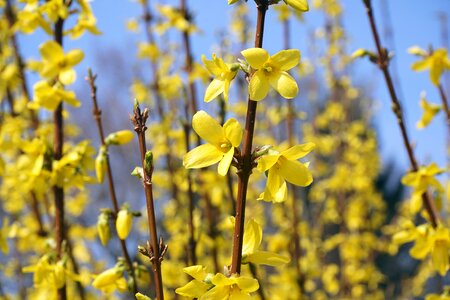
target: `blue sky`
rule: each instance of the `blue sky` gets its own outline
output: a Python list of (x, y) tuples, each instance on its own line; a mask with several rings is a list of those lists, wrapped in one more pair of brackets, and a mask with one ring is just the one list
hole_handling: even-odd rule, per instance
[[(446, 161), (445, 140), (448, 133), (445, 128), (445, 120), (442, 112), (426, 130), (419, 131), (414, 127), (421, 114), (418, 103), (420, 91), (426, 91), (430, 102), (441, 103), (436, 89), (429, 81), (427, 72), (417, 73), (410, 71), (410, 65), (417, 59), (406, 52), (408, 47), (415, 45), (425, 48), (431, 44), (436, 48), (442, 46), (442, 42), (438, 12), (450, 13), (450, 0), (444, 0), (385, 0), (388, 4), (394, 30), (395, 56), (396, 64), (402, 89), (398, 92), (405, 110), (407, 127), (413, 141), (416, 145), (416, 153), (421, 164), (436, 161), (443, 167)], [(116, 48), (134, 58), (136, 50), (134, 44), (140, 38), (125, 31), (125, 22), (130, 18), (139, 16), (141, 12), (137, 2), (118, 0), (93, 0), (92, 4), (102, 36), (85, 35), (79, 40), (65, 42), (65, 48), (82, 48), (86, 53), (86, 59), (78, 69), (83, 74), (87, 67), (94, 64), (95, 54), (107, 48)], [(392, 159), (406, 168), (408, 166), (405, 153), (396, 121), (390, 109), (390, 103), (381, 73), (368, 61), (364, 60), (357, 63), (355, 67), (356, 78), (351, 78), (355, 81), (367, 79), (373, 86), (376, 103), (375, 124), (378, 128), (383, 160)], [(189, 7), (194, 13), (196, 23), (204, 32), (193, 37), (194, 59), (199, 61), (202, 54), (211, 54), (213, 45), (218, 41), (217, 34), (218, 30), (226, 27), (230, 19), (230, 8), (225, 0), (187, 0)], [(365, 12), (361, 0), (343, 0), (344, 12), (343, 22), (350, 38), (349, 51), (359, 48), (373, 49), (373, 42)], [(292, 22), (292, 46), (300, 49), (307, 58), (307, 42), (306, 33), (322, 24), (321, 13), (311, 11), (305, 15), (305, 23)], [(272, 53), (281, 49), (281, 27), (276, 21), (274, 10), (269, 10), (267, 19), (264, 46)], [(46, 39), (43, 35), (22, 38), (25, 47), (24, 53), (26, 57), (38, 58), (37, 43)], [(373, 1), (376, 15), (376, 20), (381, 29), (385, 18), (381, 15), (379, 1)], [(252, 11), (256, 10), (251, 0), (247, 3)], [(179, 1), (157, 1), (177, 5)], [(86, 87), (82, 79), (76, 84)], [(450, 31), (449, 24), (446, 29)]]

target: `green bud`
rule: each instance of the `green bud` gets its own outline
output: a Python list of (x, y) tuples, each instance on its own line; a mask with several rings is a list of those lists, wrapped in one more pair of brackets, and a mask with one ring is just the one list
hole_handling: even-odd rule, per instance
[(151, 151), (147, 151), (145, 155), (144, 161), (144, 165), (145, 171), (148, 177), (152, 177), (151, 176), (153, 172), (153, 155)]

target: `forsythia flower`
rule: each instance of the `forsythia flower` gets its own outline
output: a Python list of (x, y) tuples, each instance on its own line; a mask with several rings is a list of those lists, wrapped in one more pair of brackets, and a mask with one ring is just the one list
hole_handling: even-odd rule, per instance
[(256, 291), (259, 287), (258, 281), (255, 279), (242, 276), (238, 277), (234, 275), (227, 277), (220, 273), (214, 275), (206, 272), (206, 268), (200, 265), (195, 265), (183, 269), (184, 272), (194, 278), (194, 279), (184, 286), (180, 288), (176, 289), (176, 293), (180, 295), (192, 298), (197, 298), (200, 300), (215, 300), (220, 299), (224, 300), (231, 299), (249, 299), (250, 295), (249, 293)]
[(99, 152), (95, 160), (95, 167), (98, 183), (103, 183), (104, 177), (105, 171), (106, 173), (107, 163), (107, 151), (106, 147), (102, 146), (101, 146), (99, 150)]
[(420, 129), (425, 128), (433, 119), (436, 114), (441, 110), (441, 106), (436, 104), (428, 103), (424, 95), (421, 95), (420, 104), (420, 106), (423, 110), (422, 118), (417, 123), (417, 128)]
[(234, 152), (234, 148), (238, 147), (242, 138), (242, 128), (236, 119), (230, 119), (222, 126), (204, 111), (198, 111), (193, 117), (192, 126), (196, 133), (208, 143), (201, 145), (188, 152), (183, 158), (183, 164), (185, 168), (201, 168), (209, 166), (219, 162), (218, 169), (218, 173), (224, 177), (227, 173), (233, 158)]
[(433, 266), (436, 271), (438, 271), (441, 276), (445, 275), (449, 267), (450, 234), (449, 228), (445, 228), (440, 225), (436, 228), (431, 227), (429, 224), (423, 224), (416, 227), (412, 224), (408, 223), (406, 229), (395, 234), (393, 237), (394, 243), (401, 244), (411, 241), (415, 241), (414, 245), (410, 250), (410, 255), (417, 259), (424, 259), (431, 252)]
[(108, 218), (108, 214), (103, 212), (99, 215), (97, 223), (97, 231), (101, 242), (104, 247), (108, 242), (111, 237), (110, 228), (109, 229)]
[(147, 296), (138, 292), (138, 293), (135, 294), (136, 299), (139, 300), (150, 300), (152, 299)]
[(81, 104), (73, 91), (68, 91), (64, 90), (61, 84), (57, 83), (52, 86), (46, 81), (40, 81), (35, 83), (33, 87), (34, 93), (34, 97), (33, 102), (30, 102), (29, 107), (32, 109), (36, 109), (40, 107), (50, 110), (55, 110), (61, 101), (64, 101), (71, 105), (78, 108)]
[(262, 227), (253, 219), (246, 222), (244, 231), (243, 242), (242, 255), (243, 263), (251, 263), (267, 265), (274, 266), (279, 266), (287, 263), (291, 260), (289, 258), (278, 254), (266, 251), (262, 251), (258, 250), (261, 244), (262, 240)]
[(57, 42), (53, 41), (47, 41), (39, 47), (39, 50), (43, 59), (40, 71), (40, 74), (45, 78), (51, 79), (58, 76), (59, 81), (65, 85), (70, 84), (74, 82), (76, 78), (76, 74), (72, 67), (76, 65), (83, 59), (84, 55), (82, 51), (78, 49), (72, 50), (65, 54), (61, 46)]
[(96, 277), (91, 285), (95, 288), (98, 289), (107, 294), (112, 293), (116, 288), (121, 292), (127, 291), (127, 283), (124, 277), (122, 276), (123, 272), (118, 269), (114, 267), (103, 272)]
[(313, 180), (312, 176), (306, 165), (296, 160), (307, 155), (316, 146), (312, 143), (307, 143), (305, 144), (297, 145), (281, 152), (270, 149), (267, 155), (264, 155), (259, 159), (257, 168), (262, 172), (268, 171), (267, 177), (268, 176), (265, 190), (258, 199), (268, 201), (281, 202), (285, 200), (286, 196), (286, 185), (285, 180), (295, 185), (302, 186), (307, 186), (311, 184)]
[(133, 217), (131, 213), (128, 209), (123, 209), (123, 208), (118, 212), (116, 222), (116, 228), (118, 235), (121, 240), (125, 240), (126, 238), (129, 234), (132, 228), (132, 221)]
[(414, 63), (411, 67), (414, 71), (423, 71), (429, 68), (430, 72), (430, 78), (433, 84), (437, 86), (439, 84), (442, 73), (447, 70), (450, 70), (450, 59), (449, 61), (447, 50), (442, 48), (436, 50), (431, 54), (425, 57), (421, 60)]
[(251, 67), (257, 71), (252, 75), (249, 85), (249, 91), (250, 99), (256, 101), (264, 99), (267, 95), (271, 86), (283, 97), (287, 99), (292, 99), (298, 94), (298, 87), (296, 82), (286, 71), (295, 67), (300, 62), (300, 51), (296, 49), (283, 50), (271, 56), (270, 57), (267, 51), (261, 48), (250, 48), (241, 52), (244, 57)]
[(229, 87), (231, 82), (235, 77), (239, 69), (239, 65), (235, 64), (226, 64), (221, 58), (217, 58), (215, 54), (212, 55), (212, 60), (206, 60), (205, 55), (202, 56), (202, 60), (207, 70), (215, 77), (208, 87), (205, 93), (204, 100), (205, 102), (209, 102), (215, 98), (223, 92), (225, 101), (228, 101), (228, 95)]
[(2, 228), (0, 228), (0, 249), (3, 254), (8, 254), (8, 244), (7, 239), (9, 231), (8, 222), (9, 222), (7, 218), (4, 218), (2, 224)]

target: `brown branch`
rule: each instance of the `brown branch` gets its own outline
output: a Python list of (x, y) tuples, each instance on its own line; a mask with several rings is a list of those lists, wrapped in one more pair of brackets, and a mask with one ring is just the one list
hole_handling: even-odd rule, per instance
[[(377, 63), (383, 74), (390, 96), (392, 104), (392, 109), (397, 118), (401, 133), (404, 145), (405, 146), (412, 171), (415, 172), (418, 170), (418, 164), (414, 154), (406, 128), (402, 109), (399, 101), (396, 95), (396, 93), (390, 73), (388, 69), (389, 61), (387, 50), (383, 48), (381, 43), (375, 22), (371, 2), (371, 0), (363, 0), (369, 20), (372, 33), (376, 46), (378, 54), (378, 61)], [(438, 221), (439, 221), (433, 201), (427, 192), (422, 194), (423, 204), (428, 214), (433, 227), (437, 227)]]
[(162, 238), (158, 241), (156, 223), (151, 176), (152, 178), (153, 166), (153, 162), (146, 162), (145, 157), (147, 153), (145, 138), (145, 131), (147, 130), (146, 123), (148, 116), (148, 110), (146, 109), (142, 113), (138, 104), (136, 104), (134, 110), (134, 115), (130, 117), (139, 140), (139, 147), (143, 172), (143, 182), (146, 200), (149, 233), (150, 237), (151, 243), (147, 242), (147, 249), (140, 249), (141, 253), (149, 257), (152, 264), (152, 268), (154, 275), (154, 280), (157, 300), (161, 300), (164, 299), (161, 271), (161, 264), (164, 255), (167, 249), (167, 245), (164, 245)]
[(438, 87), (439, 92), (444, 111), (446, 115), (447, 120), (447, 124), (450, 128), (450, 110), (446, 94), (445, 93), (442, 84), (439, 84)]
[[(245, 222), (245, 212), (247, 192), (249, 178), (252, 172), (253, 167), (252, 152), (252, 147), (255, 123), (257, 106), (257, 102), (252, 100), (249, 97), (246, 119), (242, 157), (242, 161), (237, 172), (238, 176), (238, 189), (235, 220), (235, 227), (233, 237), (233, 248), (232, 257), (231, 274), (237, 273), (241, 273), (242, 249), (244, 228)], [(264, 26), (266, 13), (269, 4), (267, 0), (256, 1), (258, 10), (256, 34), (255, 39), (255, 47), (261, 48), (263, 42)]]
[[(55, 238), (56, 242), (57, 258), (59, 261), (62, 257), (63, 253), (63, 243), (66, 238), (65, 236), (64, 215), (64, 192), (63, 188), (58, 186), (55, 184), (53, 188), (55, 211)], [(63, 132), (63, 118), (62, 114), (63, 110), (63, 103), (61, 101), (54, 112), (53, 116), (54, 120), (54, 145), (53, 149), (54, 155), (53, 157), (56, 162), (61, 159), (63, 154), (64, 133)], [(63, 30), (64, 20), (59, 17), (54, 26), (54, 39), (59, 45), (63, 46)], [(60, 288), (58, 290), (58, 300), (67, 300), (66, 286), (65, 284)]]
[[(93, 74), (89, 68), (88, 73), (88, 77), (86, 78), (89, 83), (91, 91), (91, 98), (93, 102), (93, 116), (96, 121), (97, 127), (101, 142), (102, 146), (106, 146), (101, 116), (102, 111), (99, 109), (97, 99), (97, 87), (95, 83), (97, 76)], [(110, 198), (113, 206), (114, 218), (116, 218), (119, 211), (119, 207), (118, 202), (116, 195), (115, 187), (109, 158), (109, 153), (107, 152), (105, 157), (106, 163), (106, 175), (108, 182), (108, 186), (110, 194)], [(126, 241), (119, 238), (120, 243), (123, 255), (127, 264), (128, 268), (128, 275), (131, 276), (133, 283), (131, 292), (133, 296), (137, 293), (138, 289), (133, 263), (130, 257), (129, 252), (126, 245)]]

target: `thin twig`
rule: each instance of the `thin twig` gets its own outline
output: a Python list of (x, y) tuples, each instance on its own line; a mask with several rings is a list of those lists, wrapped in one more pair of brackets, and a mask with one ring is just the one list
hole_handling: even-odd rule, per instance
[[(414, 154), (406, 128), (402, 109), (399, 101), (396, 95), (396, 93), (390, 73), (388, 69), (389, 59), (387, 50), (383, 48), (381, 43), (375, 22), (371, 2), (371, 0), (363, 0), (369, 20), (372, 33), (376, 46), (378, 54), (378, 60), (377, 64), (382, 71), (390, 96), (392, 104), (392, 109), (397, 118), (401, 133), (404, 145), (405, 146), (410, 163), (412, 171), (415, 172), (418, 170), (418, 164)], [(438, 216), (433, 202), (427, 191), (422, 196), (423, 204), (428, 214), (433, 227), (437, 227), (438, 221)]]
[[(241, 270), (242, 252), (243, 238), (245, 219), (245, 212), (248, 182), (254, 166), (252, 159), (252, 147), (255, 123), (256, 118), (257, 102), (252, 100), (249, 97), (246, 119), (242, 157), (242, 161), (237, 173), (238, 173), (238, 189), (235, 220), (235, 227), (233, 237), (233, 248), (232, 257), (231, 274), (235, 273), (240, 274)], [(255, 47), (261, 48), (263, 41), (264, 27), (266, 12), (268, 8), (268, 1), (266, 0), (257, 1), (258, 16), (257, 17), (257, 25), (255, 39)]]
[[(97, 87), (95, 83), (97, 76), (93, 74), (89, 68), (87, 80), (89, 83), (91, 91), (91, 98), (93, 102), (93, 115), (96, 122), (102, 146), (106, 146), (101, 116), (102, 111), (99, 109), (97, 99)], [(109, 153), (107, 152), (105, 157), (106, 163), (106, 176), (107, 178), (111, 201), (113, 206), (114, 218), (116, 218), (119, 211), (119, 207), (118, 202), (116, 195), (115, 187), (109, 158)], [(132, 289), (131, 292), (133, 296), (137, 293), (138, 289), (133, 263), (131, 259), (126, 245), (126, 241), (119, 238), (120, 243), (123, 255), (127, 264), (128, 268), (128, 273), (131, 277), (133, 281)]]
[(152, 185), (153, 162), (145, 162), (146, 151), (145, 132), (147, 130), (146, 123), (148, 116), (148, 111), (146, 108), (142, 113), (138, 104), (136, 104), (134, 110), (134, 115), (130, 117), (138, 137), (143, 174), (143, 182), (146, 200), (146, 205), (147, 211), (149, 232), (151, 243), (147, 242), (147, 249), (140, 249), (141, 253), (149, 257), (152, 264), (152, 268), (154, 275), (154, 280), (157, 300), (162, 300), (164, 299), (161, 269), (161, 264), (164, 255), (167, 249), (167, 245), (164, 244), (162, 238), (158, 241), (154, 203)]

